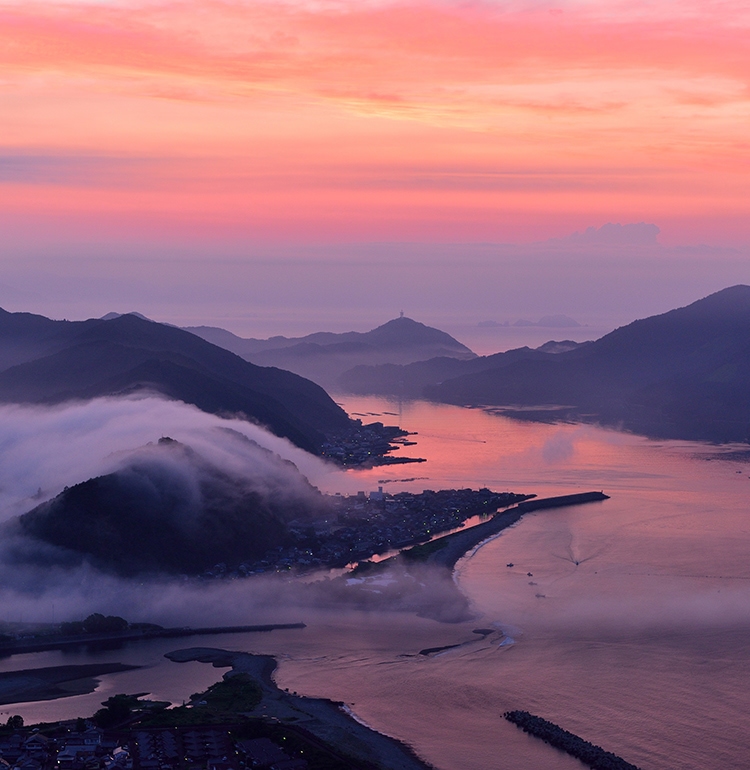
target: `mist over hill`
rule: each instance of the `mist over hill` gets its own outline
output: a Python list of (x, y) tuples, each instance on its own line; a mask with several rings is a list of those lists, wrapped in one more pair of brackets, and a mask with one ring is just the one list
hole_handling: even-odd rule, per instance
[(284, 368), (308, 378), (329, 389), (340, 389), (340, 375), (357, 365), (404, 364), (439, 357), (468, 360), (476, 355), (467, 347), (445, 332), (402, 316), (365, 333), (355, 332), (338, 333), (320, 332), (297, 338), (277, 336), (265, 340), (239, 337), (223, 329), (212, 327), (187, 327), (189, 331), (258, 365)]
[(351, 421), (321, 387), (291, 372), (254, 365), (226, 350), (178, 328), (153, 322), (132, 314), (79, 322), (57, 321), (27, 313), (9, 313), (0, 309), (0, 402), (51, 404), (72, 400), (152, 391), (188, 403), (213, 414), (242, 415), (261, 424), (306, 450), (318, 453), (328, 435), (350, 429)]
[(128, 577), (140, 574), (198, 574), (221, 562), (233, 569), (241, 562), (258, 558), (271, 549), (289, 543), (289, 521), (306, 522), (327, 510), (322, 494), (309, 483), (296, 466), (233, 431), (226, 440), (238, 444), (247, 463), (229, 473), (186, 445), (166, 437), (129, 455), (116, 471), (75, 485), (4, 526), (6, 538), (18, 538), (12, 558), (22, 563), (40, 561), (70, 566), (85, 561), (100, 570)]

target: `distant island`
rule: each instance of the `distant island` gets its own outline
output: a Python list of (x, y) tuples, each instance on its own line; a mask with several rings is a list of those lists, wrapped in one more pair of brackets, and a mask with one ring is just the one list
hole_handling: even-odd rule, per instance
[[(582, 326), (576, 320), (566, 315), (559, 314), (557, 315), (547, 315), (542, 317), (539, 321), (535, 322), (524, 319), (520, 319), (514, 322), (512, 326), (517, 327), (565, 328), (572, 328)], [(506, 321), (502, 323), (492, 320), (485, 320), (477, 323), (478, 328), (506, 328), (511, 326), (510, 322)]]
[(535, 322), (529, 321), (524, 319), (520, 319), (514, 323), (514, 326), (519, 327), (563, 328), (572, 328), (582, 326), (574, 319), (565, 315), (560, 314), (558, 315), (549, 315), (542, 317), (539, 321)]

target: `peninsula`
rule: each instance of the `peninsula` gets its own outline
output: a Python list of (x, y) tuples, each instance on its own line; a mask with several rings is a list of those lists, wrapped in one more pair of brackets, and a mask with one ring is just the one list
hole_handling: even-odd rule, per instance
[(391, 770), (426, 770), (431, 767), (420, 759), (409, 747), (397, 740), (381, 734), (363, 725), (344, 710), (344, 705), (327, 699), (305, 697), (279, 689), (272, 677), (277, 665), (274, 657), (210, 648), (191, 648), (167, 653), (166, 657), (175, 662), (197, 661), (211, 664), (216, 667), (231, 667), (231, 671), (224, 675), (225, 680), (243, 674), (249, 676), (260, 688), (260, 698), (253, 711), (247, 714), (310, 733), (322, 742), (356, 761)]
[(411, 562), (424, 562), (441, 566), (451, 570), (460, 558), (477, 545), (517, 522), (524, 514), (537, 510), (544, 510), (606, 500), (610, 497), (602, 492), (587, 492), (548, 498), (534, 499), (521, 502), (511, 508), (498, 512), (488, 520), (469, 528), (412, 548), (403, 552), (401, 556)]
[[(0, 756), (20, 767), (87, 769), (98, 767), (110, 770), (194, 770), (199, 767), (215, 770), (241, 770), (252, 767), (292, 770), (432, 770), (406, 744), (366, 727), (347, 712), (344, 704), (325, 699), (304, 697), (278, 688), (272, 678), (277, 663), (273, 657), (211, 648), (189, 648), (165, 654), (174, 663), (196, 661), (230, 669), (221, 680), (179, 706), (145, 699), (146, 693), (113, 695), (101, 703), (103, 707), (90, 717), (26, 726), (21, 715), (13, 713), (0, 728)], [(133, 668), (114, 663), (18, 671), (0, 675), (0, 703), (7, 704), (24, 700), (57, 697), (56, 688), (66, 688), (70, 694), (92, 692), (97, 683), (93, 676)], [(34, 681), (37, 690), (22, 692), (17, 688)], [(71, 681), (74, 676), (89, 677), (82, 682)]]

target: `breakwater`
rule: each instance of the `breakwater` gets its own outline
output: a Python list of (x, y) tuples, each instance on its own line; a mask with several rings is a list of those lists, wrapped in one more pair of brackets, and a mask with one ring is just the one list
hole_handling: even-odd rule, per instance
[(589, 492), (545, 498), (538, 498), (522, 502), (516, 507), (524, 513), (536, 510), (554, 508), (605, 500), (610, 498), (609, 496), (600, 491)]
[(52, 634), (36, 637), (28, 637), (6, 642), (0, 643), (0, 657), (7, 657), (15, 654), (63, 649), (84, 645), (111, 644), (157, 638), (177, 638), (195, 636), (225, 634), (268, 632), (275, 630), (302, 629), (307, 625), (300, 623), (253, 625), (192, 628), (164, 628), (156, 626), (144, 629), (92, 634), (58, 635)]
[(525, 732), (542, 740), (552, 746), (569, 754), (594, 770), (640, 770), (637, 766), (630, 763), (618, 756), (567, 731), (555, 724), (525, 711), (517, 710), (504, 713), (504, 717)]
[(512, 507), (497, 513), (485, 522), (401, 552), (401, 556), (408, 562), (426, 562), (452, 569), (460, 558), (477, 545), (515, 523), (525, 514), (535, 510), (541, 510), (581, 504), (609, 499), (603, 492), (586, 492), (540, 499), (536, 498), (521, 502)]

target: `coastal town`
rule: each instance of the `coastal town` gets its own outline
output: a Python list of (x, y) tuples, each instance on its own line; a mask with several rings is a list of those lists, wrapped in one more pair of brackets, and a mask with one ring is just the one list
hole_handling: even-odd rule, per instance
[[(232, 669), (220, 681), (178, 705), (163, 701), (142, 700), (147, 693), (113, 695), (91, 717), (25, 726), (22, 716), (12, 713), (0, 727), (0, 770), (307, 770), (427, 770), (428, 766), (405, 744), (374, 731), (352, 718), (340, 702), (303, 696), (279, 687), (272, 676), (277, 661), (269, 656), (195, 646), (164, 654), (175, 663), (199, 662)], [(387, 494), (380, 488), (375, 492), (333, 496), (332, 519), (322, 531), (299, 532), (307, 542), (277, 555), (275, 571), (322, 559), (349, 559), (377, 548), (403, 548), (403, 565), (432, 560), (438, 579), (447, 580), (456, 559), (480, 541), (515, 523), (524, 513), (606, 500), (604, 492), (587, 492), (539, 499), (534, 496), (466, 489)], [(150, 638), (305, 629), (305, 623), (221, 628), (168, 628), (94, 613), (83, 620), (23, 629), (4, 624), (0, 652), (5, 655)], [(121, 663), (99, 662), (0, 673), (0, 703), (11, 704), (94, 691), (99, 676), (139, 667)], [(638, 768), (554, 725), (520, 711), (522, 729), (545, 738), (551, 730), (562, 748), (595, 768)], [(466, 618), (463, 603), (451, 612), (451, 597), (445, 591), (437, 597), (440, 613), (418, 589), (402, 598), (403, 607), (450, 622)], [(425, 647), (416, 653), (425, 657), (459, 647), (461, 642)], [(385, 566), (359, 562), (364, 574), (345, 582), (363, 585), (371, 571)], [(477, 628), (472, 632), (484, 638), (497, 632), (491, 628)], [(473, 526), (460, 526), (474, 516)], [(268, 569), (273, 569), (274, 559), (267, 559)], [(228, 578), (232, 573), (212, 576)]]
[(412, 446), (417, 443), (407, 439), (408, 435), (415, 435), (396, 426), (387, 426), (380, 422), (365, 424), (360, 419), (352, 420), (347, 431), (331, 432), (321, 447), (321, 455), (325, 458), (345, 467), (366, 467), (426, 462), (423, 458), (394, 456), (390, 453), (404, 446)]
[(348, 496), (337, 494), (329, 497), (331, 516), (309, 524), (289, 527), (293, 542), (286, 547), (278, 547), (257, 561), (245, 561), (232, 570), (225, 564), (218, 564), (203, 574), (202, 578), (237, 578), (270, 572), (307, 571), (324, 568), (340, 568), (432, 539), (436, 536), (463, 527), (466, 520), (476, 516), (489, 516), (501, 509), (525, 500), (530, 496), (506, 492), (494, 492), (486, 488), (475, 490), (467, 489), (425, 490), (421, 493), (401, 492), (394, 494), (384, 492), (382, 486), (368, 494), (363, 491)]
[(275, 741), (266, 736), (242, 739), (242, 725), (208, 725), (160, 727), (153, 728), (134, 726), (130, 729), (104, 730), (89, 719), (76, 719), (25, 729), (17, 716), (9, 719), (16, 727), (0, 740), (0, 766), (9, 770), (244, 770), (248, 768), (268, 768), (272, 770), (305, 770), (311, 766), (304, 755), (307, 741), (289, 741), (284, 735)]

